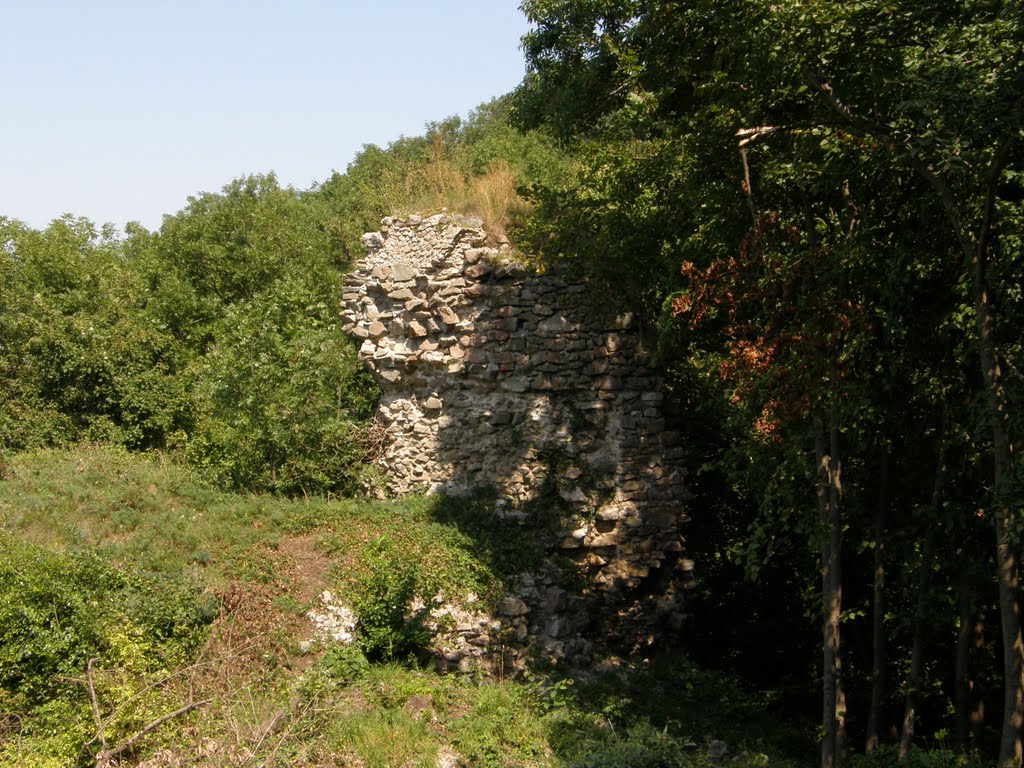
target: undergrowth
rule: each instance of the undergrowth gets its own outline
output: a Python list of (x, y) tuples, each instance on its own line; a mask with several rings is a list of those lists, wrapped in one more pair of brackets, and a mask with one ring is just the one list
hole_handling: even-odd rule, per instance
[[(419, 665), (428, 636), (413, 606), (442, 592), (446, 599), (500, 600), (505, 578), (537, 564), (542, 553), (530, 531), (495, 516), (492, 502), (414, 497), (401, 502), (295, 500), (221, 493), (204, 485), (189, 471), (160, 456), (140, 456), (109, 448), (82, 446), (70, 451), (43, 451), (8, 458), (0, 491), (0, 766), (47, 768), (100, 765), (103, 749), (116, 754), (109, 764), (155, 768), (245, 766), (546, 766), (570, 768), (710, 765), (706, 747), (715, 738), (730, 744), (724, 765), (798, 765), (807, 752), (807, 733), (778, 724), (770, 698), (748, 694), (733, 680), (698, 669), (680, 656), (573, 678), (551, 667), (514, 680), (440, 674)], [(306, 615), (328, 589), (362, 620), (356, 644), (346, 646), (312, 638)]]

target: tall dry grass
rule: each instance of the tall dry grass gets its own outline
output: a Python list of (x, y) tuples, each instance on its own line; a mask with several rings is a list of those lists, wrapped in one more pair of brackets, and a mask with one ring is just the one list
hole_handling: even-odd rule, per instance
[(505, 160), (494, 161), (483, 174), (472, 174), (462, 171), (457, 163), (450, 158), (442, 142), (432, 138), (428, 161), (424, 163), (407, 163), (386, 170), (378, 179), (378, 194), (387, 206), (391, 215), (402, 215), (415, 212), (421, 213), (446, 209), (479, 216), (483, 221), (483, 228), (490, 236), (493, 244), (508, 243), (508, 229), (530, 213), (530, 206), (517, 192), (518, 179), (515, 171)]
[(500, 242), (508, 242), (507, 229), (528, 214), (530, 209), (529, 205), (518, 193), (516, 188), (518, 180), (513, 170), (506, 161), (500, 160), (492, 164), (484, 174), (469, 179), (469, 194), (464, 206), (464, 210), (479, 215), (483, 220), (485, 230)]

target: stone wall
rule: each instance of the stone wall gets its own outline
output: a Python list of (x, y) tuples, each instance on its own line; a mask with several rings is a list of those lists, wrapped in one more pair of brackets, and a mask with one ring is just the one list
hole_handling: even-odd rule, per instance
[(519, 597), (504, 607), (506, 618), (559, 656), (586, 653), (588, 630), (636, 647), (665, 625), (678, 626), (683, 616), (682, 592), (693, 566), (683, 554), (685, 480), (678, 434), (665, 429), (659, 380), (630, 315), (615, 315), (587, 303), (586, 286), (551, 274), (538, 274), (509, 258), (509, 251), (489, 248), (478, 221), (439, 215), (427, 218), (383, 219), (381, 231), (363, 236), (368, 255), (345, 280), (343, 316), (346, 332), (361, 341), (359, 353), (383, 389), (377, 416), (386, 431), (382, 462), (392, 492), (427, 491), (464, 495), (479, 490), (497, 491), (499, 510), (509, 516), (523, 515), (530, 504), (545, 503), (558, 518), (550, 545), (552, 555), (566, 554), (585, 575), (584, 597), (567, 595), (555, 575), (524, 574), (517, 586)]

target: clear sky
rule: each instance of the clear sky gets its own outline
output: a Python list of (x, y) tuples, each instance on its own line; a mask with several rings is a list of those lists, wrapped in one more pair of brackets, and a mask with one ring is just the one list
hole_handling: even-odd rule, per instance
[(344, 169), (364, 143), (385, 144), (401, 135), (420, 135), (426, 122), (468, 113), (476, 105), (514, 89), (525, 72), (519, 40), (528, 27), (514, 0), (19, 0), (0, 0), (0, 214), (40, 227), (66, 212), (121, 226), (133, 219), (154, 230), (165, 215), (183, 209), (190, 194), (218, 190), (236, 176), (275, 170), (281, 183), (303, 189)]

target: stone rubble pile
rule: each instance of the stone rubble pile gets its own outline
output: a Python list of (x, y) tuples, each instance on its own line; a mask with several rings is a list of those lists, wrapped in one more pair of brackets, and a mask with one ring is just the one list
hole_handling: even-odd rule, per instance
[(432, 217), (384, 218), (381, 230), (362, 237), (368, 255), (345, 280), (343, 317), (346, 332), (360, 341), (359, 354), (383, 389), (377, 417), (387, 431), (382, 463), (392, 492), (429, 491), (461, 496), (482, 489), (497, 490), (502, 511), (512, 517), (539, 500), (562, 512), (550, 550), (568, 556), (586, 576), (588, 596), (566, 594), (560, 575), (523, 574), (515, 603), (501, 606), (502, 621), (556, 657), (578, 657), (592, 650), (587, 635), (600, 632), (624, 644), (643, 645), (655, 631), (679, 627), (684, 617), (683, 592), (691, 577), (692, 563), (684, 554), (681, 525), (685, 523), (685, 475), (678, 433), (666, 429), (659, 380), (631, 315), (615, 315), (588, 304), (586, 286), (551, 273), (537, 274), (511, 258), (510, 250), (489, 248), (479, 222), (441, 214)]

